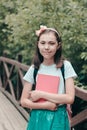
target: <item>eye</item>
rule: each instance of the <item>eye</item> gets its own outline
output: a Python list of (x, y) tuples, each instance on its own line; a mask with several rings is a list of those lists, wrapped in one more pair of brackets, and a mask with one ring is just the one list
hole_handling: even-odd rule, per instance
[(55, 42), (51, 41), (53, 42), (49, 42), (50, 45), (55, 45)]
[(38, 43), (42, 44), (46, 44), (45, 43), (44, 41), (42, 41)]

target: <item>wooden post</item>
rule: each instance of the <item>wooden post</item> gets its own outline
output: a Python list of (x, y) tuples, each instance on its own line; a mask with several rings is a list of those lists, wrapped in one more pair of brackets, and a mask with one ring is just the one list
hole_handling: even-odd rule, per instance
[[(6, 81), (6, 75), (3, 62), (2, 63), (2, 83), (3, 87), (5, 87)], [(3, 57), (7, 57), (7, 54), (4, 50), (3, 55)]]
[[(17, 74), (17, 100), (20, 100), (21, 95), (23, 87), (21, 83), (20, 77), (18, 72)], [(22, 62), (22, 55), (19, 54), (18, 57), (18, 61), (21, 62)]]

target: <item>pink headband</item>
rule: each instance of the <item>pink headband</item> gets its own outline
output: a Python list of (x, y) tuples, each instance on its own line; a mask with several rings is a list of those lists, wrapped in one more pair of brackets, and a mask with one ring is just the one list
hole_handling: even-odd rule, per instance
[(53, 31), (57, 33), (59, 36), (59, 33), (53, 28), (48, 28), (45, 26), (41, 25), (39, 30), (36, 30), (36, 35), (38, 36), (44, 31), (48, 29)]

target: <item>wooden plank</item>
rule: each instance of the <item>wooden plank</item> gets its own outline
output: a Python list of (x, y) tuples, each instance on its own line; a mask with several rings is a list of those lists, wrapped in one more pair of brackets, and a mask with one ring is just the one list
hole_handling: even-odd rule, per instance
[(6, 74), (6, 75), (8, 79), (10, 74), (6, 63), (5, 62), (3, 63)]
[(23, 109), (15, 99), (6, 91), (2, 88), (0, 88), (0, 90), (10, 101), (16, 108), (21, 114), (25, 119), (27, 122), (29, 118), (29, 113)]
[(19, 68), (18, 71), (20, 78), (22, 85), (23, 87), (24, 85), (23, 74), (21, 70)]
[(85, 90), (76, 86), (75, 85), (75, 90), (76, 96), (86, 101), (87, 101), (87, 90)]
[(3, 63), (5, 70), (7, 78), (6, 81), (6, 82), (5, 86), (6, 84), (5, 88), (6, 88), (8, 83), (11, 91), (12, 96), (16, 99), (15, 94), (13, 88), (14, 88), (12, 83), (10, 79), (9, 80), (10, 73), (6, 63)]
[(0, 57), (0, 61), (9, 63), (10, 64), (17, 66), (22, 69), (26, 71), (30, 68), (29, 67), (28, 65), (25, 65), (15, 60), (9, 59), (10, 58)]
[(0, 76), (0, 87), (2, 87), (2, 81)]
[(18, 110), (17, 112), (17, 110), (14, 106), (5, 96), (6, 95), (3, 95), (0, 91), (0, 130), (26, 130), (27, 122), (19, 112)]
[(71, 125), (72, 127), (86, 120), (87, 120), (87, 109), (83, 110), (83, 111), (79, 113), (71, 119)]

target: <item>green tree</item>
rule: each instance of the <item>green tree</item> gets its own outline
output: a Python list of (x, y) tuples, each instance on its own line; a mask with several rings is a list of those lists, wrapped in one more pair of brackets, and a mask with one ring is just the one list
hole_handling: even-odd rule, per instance
[[(9, 44), (5, 44), (4, 48), (6, 52), (8, 52), (10, 57), (12, 58), (16, 58), (15, 55), (19, 54), (19, 53), (23, 55), (23, 62), (29, 64), (30, 64), (34, 53), (36, 38), (35, 34), (35, 30), (37, 30), (41, 24), (46, 25), (49, 27), (54, 27), (58, 29), (62, 37), (63, 45), (63, 52), (65, 56), (66, 57), (70, 59), (77, 73), (78, 73), (79, 79), (82, 83), (86, 84), (87, 74), (87, 65), (86, 67), (87, 61), (87, 51), (86, 53), (87, 47), (87, 37), (86, 39), (87, 31), (87, 8), (87, 4), (86, 0), (82, 1), (76, 0), (62, 0), (60, 1), (56, 0), (52, 1), (48, 0), (37, 0), (39, 1), (34, 0), (30, 1), (26, 0), (27, 1), (21, 0), (22, 1), (16, 0), (8, 1), (9, 4), (7, 4), (6, 0), (4, 0), (2, 6), (5, 10), (5, 16), (4, 17), (5, 25), (9, 25), (4, 30), (2, 29), (7, 36), (6, 42)], [(6, 9), (8, 10), (6, 14)], [(4, 42), (4, 40), (1, 41)]]
[[(37, 0), (31, 0), (33, 1), (25, 0), (8, 0), (10, 1), (5, 0), (1, 0), (0, 3), (0, 55), (2, 55), (3, 51), (7, 52), (10, 58), (18, 59), (17, 58), (17, 54), (19, 54), (23, 55), (23, 63), (30, 64), (31, 64), (32, 58), (33, 58), (36, 41), (37, 38), (35, 34), (35, 30), (39, 30), (38, 29), (40, 25), (45, 25), (49, 27), (54, 27), (58, 30), (59, 30), (61, 37), (62, 35), (63, 49), (63, 53), (65, 57), (69, 59), (72, 63), (78, 75), (78, 79), (83, 85), (87, 85), (86, 81), (87, 79), (87, 28), (87, 0)], [(83, 109), (86, 105), (82, 105), (85, 104), (82, 100), (81, 102), (77, 99), (78, 105), (79, 107), (79, 111)], [(83, 124), (81, 130), (85, 128)], [(76, 130), (80, 130), (80, 128), (76, 128)], [(78, 110), (77, 112), (75, 108), (76, 113), (78, 113)]]

